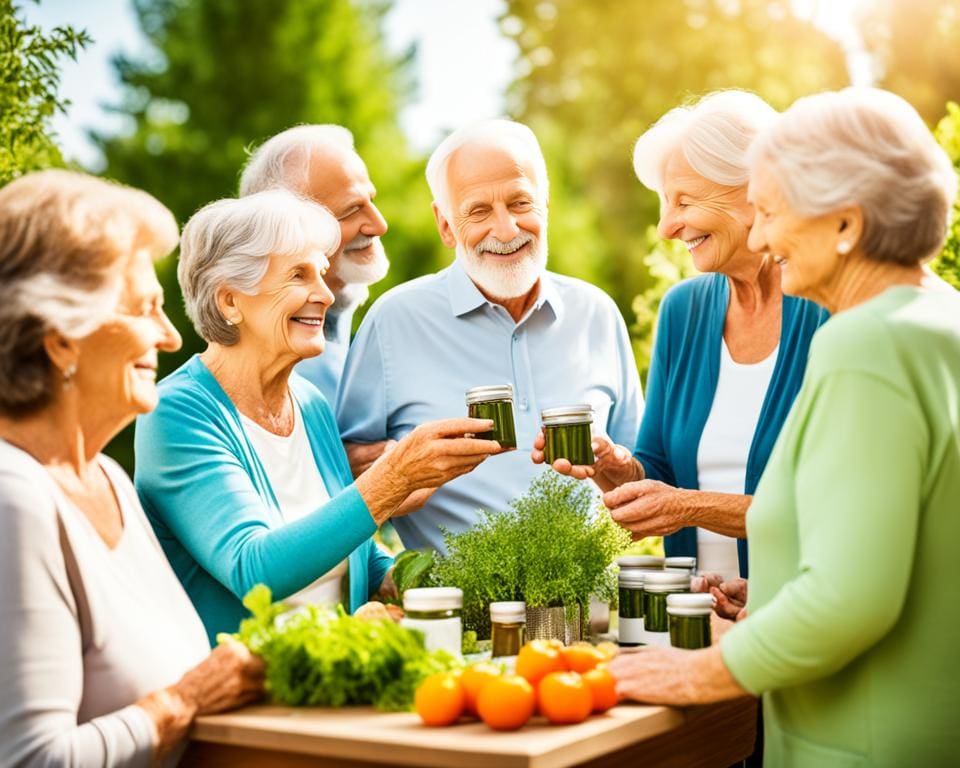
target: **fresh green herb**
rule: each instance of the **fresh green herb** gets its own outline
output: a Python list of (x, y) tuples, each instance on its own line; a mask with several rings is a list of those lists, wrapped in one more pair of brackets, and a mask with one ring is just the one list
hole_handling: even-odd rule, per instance
[(393, 572), (393, 580), (401, 599), (406, 589), (428, 586), (430, 582), (430, 573), (434, 565), (434, 550), (405, 550), (396, 557)]
[(275, 702), (295, 706), (320, 706), (373, 705), (382, 710), (403, 710), (412, 708), (414, 690), (425, 675), (455, 667), (459, 662), (443, 651), (425, 651), (422, 633), (401, 627), (388, 620), (365, 620), (347, 615), (339, 605), (336, 609), (307, 605), (293, 610), (281, 603), (273, 603), (270, 588), (257, 584), (243, 600), (253, 616), (242, 621), (235, 637), (264, 659), (266, 666), (266, 691)]
[(462, 640), (462, 646), (461, 651), (464, 656), (471, 654), (476, 654), (480, 652), (476, 631), (470, 630), (463, 631)]

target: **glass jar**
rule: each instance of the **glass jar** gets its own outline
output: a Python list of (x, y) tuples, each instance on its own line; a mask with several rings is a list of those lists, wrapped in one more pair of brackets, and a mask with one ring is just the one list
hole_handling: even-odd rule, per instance
[(513, 388), (511, 384), (479, 386), (466, 391), (466, 403), (468, 407), (468, 417), (473, 418), (490, 419), (495, 423), (491, 432), (477, 433), (476, 438), (495, 440), (504, 448), (517, 448), (515, 421), (513, 407)]
[(494, 602), (489, 605), (491, 624), (491, 639), (492, 657), (499, 657), (516, 656), (523, 644), (526, 620), (526, 607), (524, 602), (520, 601)]
[(683, 570), (689, 571), (690, 575), (695, 575), (697, 564), (697, 557), (684, 556), (665, 557), (664, 567), (668, 569)]
[(644, 571), (638, 568), (621, 567), (618, 578), (618, 644), (623, 647), (632, 647), (645, 644), (644, 635)]
[(438, 588), (413, 588), (405, 591), (403, 597), (404, 616), (401, 622), (402, 626), (420, 631), (424, 634), (426, 650), (444, 649), (456, 657), (460, 657), (462, 644), (462, 627), (461, 614), (463, 598), (462, 590), (450, 587)]
[(552, 408), (541, 411), (541, 421), (545, 437), (544, 455), (546, 463), (551, 464), (557, 459), (564, 458), (568, 460), (574, 465), (592, 465), (595, 461), (592, 449), (592, 440), (591, 425), (593, 421), (593, 411), (591, 405), (579, 404), (570, 406)]
[(690, 575), (685, 571), (665, 571), (645, 573), (644, 594), (644, 631), (647, 644), (654, 645), (669, 645), (669, 626), (666, 602), (668, 595), (689, 592), (690, 586)]
[(670, 645), (677, 648), (693, 650), (709, 647), (712, 643), (711, 622), (711, 615), (713, 611), (714, 597), (708, 593), (692, 593), (690, 594), (671, 594), (667, 596), (667, 611), (669, 622)]

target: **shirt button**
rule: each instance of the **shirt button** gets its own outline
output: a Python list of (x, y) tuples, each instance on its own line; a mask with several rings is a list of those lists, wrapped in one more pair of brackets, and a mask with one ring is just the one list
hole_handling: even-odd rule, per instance
[(519, 405), (521, 410), (525, 411), (529, 409), (528, 401), (526, 398), (522, 398), (520, 401)]

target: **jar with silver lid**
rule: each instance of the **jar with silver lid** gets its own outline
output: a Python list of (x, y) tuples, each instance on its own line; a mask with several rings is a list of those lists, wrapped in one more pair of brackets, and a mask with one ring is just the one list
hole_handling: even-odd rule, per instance
[(621, 567), (618, 578), (618, 644), (623, 647), (632, 647), (645, 644), (644, 633), (644, 582), (645, 572), (638, 568)]
[(669, 645), (669, 624), (666, 609), (666, 601), (669, 594), (685, 593), (690, 591), (690, 575), (685, 571), (664, 571), (659, 573), (649, 572), (645, 573), (644, 592), (644, 627), (646, 642), (652, 645)]
[(545, 438), (544, 456), (547, 464), (551, 464), (558, 459), (565, 458), (575, 465), (592, 465), (595, 460), (593, 453), (591, 427), (593, 420), (593, 408), (588, 403), (541, 410), (541, 421)]
[(669, 569), (686, 570), (692, 575), (696, 574), (697, 561), (696, 557), (683, 556), (665, 557), (664, 568)]
[(477, 438), (495, 440), (504, 448), (517, 448), (515, 421), (513, 407), (513, 388), (511, 384), (476, 386), (467, 391), (465, 398), (470, 418), (490, 419), (495, 423), (492, 431), (476, 434)]
[(647, 555), (625, 555), (617, 558), (616, 563), (621, 569), (626, 568), (640, 568), (646, 570), (663, 570), (665, 562), (665, 557)]
[(456, 657), (461, 656), (462, 640), (462, 624), (461, 617), (463, 594), (459, 588), (448, 587), (407, 589), (403, 595), (403, 605), (405, 614), (401, 622), (402, 626), (421, 631), (424, 635), (427, 650), (444, 649)]
[(666, 601), (669, 624), (670, 645), (677, 648), (693, 650), (709, 647), (712, 641), (711, 624), (711, 615), (713, 611), (714, 599), (710, 593), (692, 593), (688, 594), (669, 594)]

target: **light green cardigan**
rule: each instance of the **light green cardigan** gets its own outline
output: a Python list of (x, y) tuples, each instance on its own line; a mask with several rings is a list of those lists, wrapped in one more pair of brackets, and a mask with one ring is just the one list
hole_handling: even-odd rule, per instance
[(960, 295), (897, 287), (830, 320), (815, 336), (804, 384), (774, 450), (747, 516), (750, 557), (749, 618), (735, 626), (721, 641), (726, 667), (745, 689), (764, 696), (765, 766), (829, 766), (960, 766), (960, 416)]

